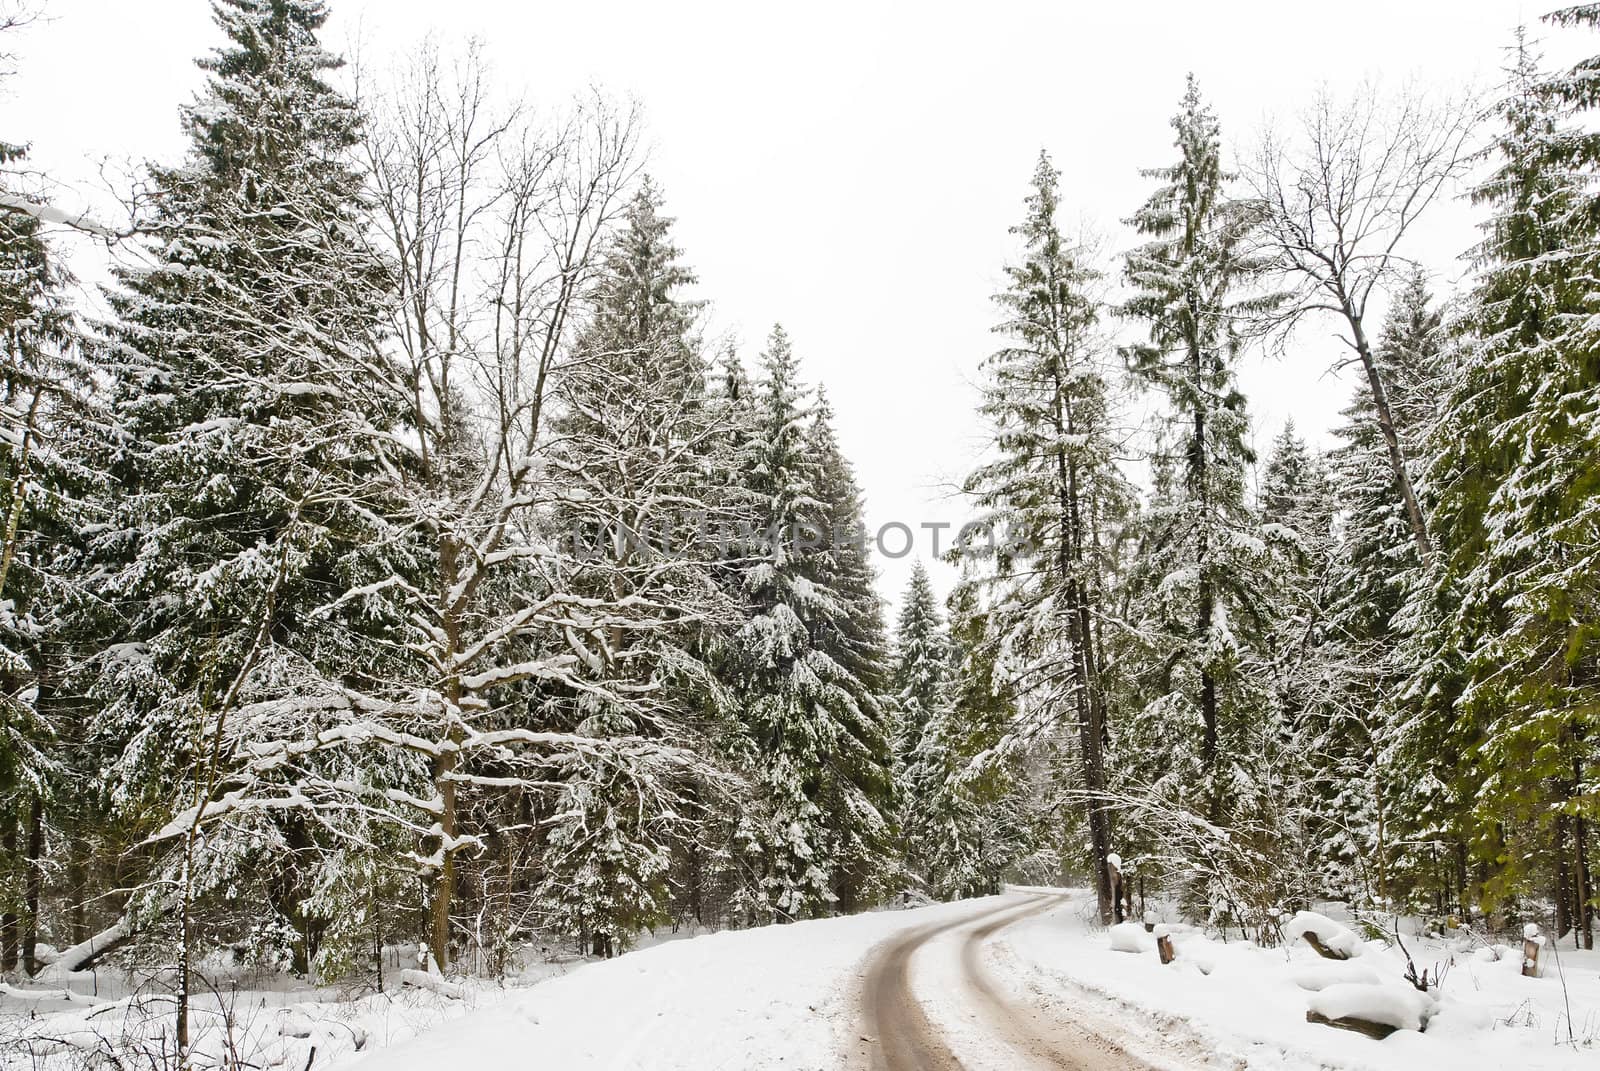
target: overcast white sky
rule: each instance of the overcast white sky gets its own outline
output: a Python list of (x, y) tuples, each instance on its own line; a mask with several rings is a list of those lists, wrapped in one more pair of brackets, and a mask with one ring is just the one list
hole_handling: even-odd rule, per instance
[[(645, 105), (652, 173), (664, 188), (683, 248), (713, 306), (713, 330), (737, 332), (752, 358), (775, 319), (785, 323), (811, 377), (826, 382), (875, 522), (961, 521), (965, 508), (946, 495), (976, 455), (978, 362), (993, 348), (991, 295), (1014, 248), (1009, 237), (1038, 150), (1048, 147), (1061, 171), (1066, 223), (1081, 220), (1102, 233), (1112, 253), (1131, 243), (1120, 222), (1149, 191), (1138, 170), (1173, 158), (1169, 123), (1188, 71), (1195, 71), (1231, 142), (1245, 145), (1272, 115), (1290, 116), (1321, 83), (1340, 91), (1370, 78), (1394, 86), (1410, 78), (1441, 90), (1494, 83), (1514, 26), (1558, 5), (1500, 0), (1343, 0), (1339, 3), (1239, 2), (830, 3), (548, 2), (533, 0), (333, 0), (328, 44), (346, 51), (358, 38), (370, 63), (433, 34), (445, 44), (480, 35), (502, 81), (538, 99), (562, 98), (591, 83)], [(28, 29), (0, 114), (4, 137), (31, 141), (35, 160), (90, 204), (101, 157), (174, 160), (183, 150), (176, 109), (201, 83), (192, 61), (217, 43), (205, 0), (45, 0), (46, 21)], [(1304, 332), (1289, 360), (1250, 359), (1243, 375), (1259, 443), (1265, 444), (1288, 416), (1319, 442), (1349, 393), (1324, 371), (1339, 351), (1330, 329)], [(1447, 292), (1463, 274), (1459, 254), (1474, 240), (1472, 211), (1455, 203), (1441, 207), (1412, 249)], [(1600, 38), (1539, 28), (1552, 62), (1600, 50)], [(909, 559), (881, 562), (886, 595), (898, 596), (910, 566)]]

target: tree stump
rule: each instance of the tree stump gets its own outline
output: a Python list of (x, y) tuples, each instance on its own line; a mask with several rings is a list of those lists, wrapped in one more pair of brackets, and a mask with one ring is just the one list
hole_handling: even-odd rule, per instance
[(1523, 947), (1523, 960), (1521, 972), (1521, 976), (1536, 978), (1540, 976), (1540, 965), (1539, 961), (1543, 946), (1543, 941), (1537, 938), (1526, 938)]
[(1175, 951), (1170, 935), (1164, 934), (1157, 937), (1157, 948), (1161, 963), (1164, 965), (1172, 963), (1175, 957)]
[(1361, 1033), (1377, 1040), (1383, 1040), (1395, 1032), (1397, 1028), (1391, 1025), (1352, 1017), (1333, 1019), (1314, 1011), (1307, 1010), (1306, 1021)]

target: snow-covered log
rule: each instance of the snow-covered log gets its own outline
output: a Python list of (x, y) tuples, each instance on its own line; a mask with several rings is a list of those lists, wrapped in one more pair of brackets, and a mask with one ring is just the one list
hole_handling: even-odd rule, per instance
[(1319, 955), (1331, 960), (1346, 960), (1362, 955), (1364, 948), (1359, 938), (1348, 928), (1324, 915), (1309, 911), (1299, 911), (1284, 928), (1284, 938), (1290, 942), (1303, 937)]
[(432, 991), (447, 998), (459, 1000), (465, 998), (464, 986), (444, 980), (441, 976), (418, 969), (406, 969), (401, 972), (401, 983)]
[(97, 958), (127, 942), (133, 936), (125, 920), (119, 919), (116, 923), (94, 935), (85, 941), (61, 951), (58, 958), (40, 972), (37, 978), (42, 981), (63, 981), (74, 972), (88, 968)]
[(1359, 1032), (1381, 1040), (1398, 1030), (1424, 1030), (1438, 1003), (1432, 996), (1408, 986), (1396, 985), (1340, 984), (1330, 986), (1310, 996), (1306, 1021)]

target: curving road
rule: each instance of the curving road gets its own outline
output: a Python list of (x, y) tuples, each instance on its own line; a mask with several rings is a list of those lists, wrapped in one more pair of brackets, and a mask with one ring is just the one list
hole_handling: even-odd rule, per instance
[[(988, 974), (979, 955), (984, 943), (1005, 927), (1060, 904), (1063, 896), (1032, 894), (954, 920), (916, 928), (877, 947), (868, 960), (863, 993), (864, 1025), (862, 1063), (873, 1071), (985, 1071), (994, 1068), (1064, 1071), (1149, 1071), (1148, 1065), (1130, 1056), (1121, 1046), (1081, 1024), (1057, 1020), (1039, 1008), (1013, 1000)], [(910, 967), (913, 956), (937, 937), (960, 930), (960, 974), (953, 993), (941, 993), (940, 997), (954, 997), (977, 1021), (963, 1025), (966, 1032), (980, 1029), (994, 1061), (980, 1065), (963, 1063), (912, 988)]]

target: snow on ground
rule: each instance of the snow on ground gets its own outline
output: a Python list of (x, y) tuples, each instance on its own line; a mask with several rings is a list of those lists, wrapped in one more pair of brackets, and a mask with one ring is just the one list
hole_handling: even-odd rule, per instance
[[(1092, 896), (1077, 891), (1059, 904), (1000, 929), (978, 952), (984, 977), (1047, 1032), (1051, 1022), (1069, 1022), (1123, 1041), (1131, 1052), (1162, 1068), (1336, 1069), (1358, 1071), (1518, 1069), (1559, 1071), (1600, 1066), (1600, 954), (1561, 949), (1542, 979), (1520, 977), (1520, 951), (1419, 938), (1406, 941), (1419, 969), (1446, 970), (1437, 1008), (1418, 1006), (1401, 979), (1405, 961), (1381, 942), (1363, 942), (1359, 959), (1339, 962), (1319, 958), (1304, 942), (1275, 950), (1209, 938), (1188, 926), (1167, 926), (1178, 951), (1174, 965), (1160, 965), (1151, 935), (1119, 930), (1117, 939), (1092, 920)], [(861, 1051), (861, 974), (873, 945), (917, 927), (979, 915), (987, 905), (1023, 903), (1015, 896), (672, 939), (603, 962), (541, 963), (509, 985), (471, 984), (464, 1002), (409, 988), (341, 1000), (333, 992), (240, 987), (202, 1000), (198, 1019), (210, 1050), (223, 1046), (217, 1009), (224, 1002), (235, 1008), (235, 1045), (254, 1066), (303, 1071), (316, 1048), (315, 1068), (337, 1071), (436, 1071), (440, 1065), (664, 1070), (842, 1069)], [(26, 1035), (43, 1043), (44, 1061), (13, 1047), (4, 1067), (79, 1067), (86, 1044), (129, 1023), (155, 1036), (171, 1022), (160, 1002), (130, 1009), (125, 995), (103, 987), (98, 1002), (0, 986), (0, 1041)], [(974, 1005), (967, 926), (957, 926), (918, 950), (911, 962), (912, 991), (956, 1051), (979, 1069), (1007, 1050)], [(1426, 1032), (1401, 1031), (1382, 1041), (1304, 1021), (1307, 1008), (1316, 1000), (1385, 1010), (1414, 1007), (1432, 1014)]]
[(859, 1034), (858, 971), (868, 950), (883, 939), (919, 925), (972, 913), (975, 900), (904, 911), (889, 911), (697, 936), (631, 952), (611, 960), (593, 963), (502, 1000), (464, 1019), (443, 1025), (402, 1046), (353, 1056), (336, 1067), (340, 1071), (436, 1071), (441, 1066), (524, 1066), (534, 1057), (538, 1066), (573, 1071), (584, 1069), (651, 1069), (655, 1071), (749, 1071), (768, 1068), (838, 1071)]
[[(1226, 943), (1174, 926), (1176, 963), (1163, 967), (1153, 951), (1132, 953), (1113, 950), (1111, 935), (1090, 922), (1092, 898), (1080, 893), (1061, 907), (1002, 931), (988, 953), (998, 961), (1012, 961), (1009, 978), (1018, 993), (1058, 1004), (1066, 1015), (1077, 1006), (1138, 1035), (1190, 1035), (1186, 1047), (1219, 1063), (1255, 1069), (1339, 1068), (1354, 1071), (1414, 1071), (1418, 1069), (1559, 1071), (1600, 1068), (1600, 953), (1560, 949), (1560, 971), (1552, 961), (1543, 978), (1522, 978), (1520, 950), (1422, 938), (1405, 939), (1419, 971), (1445, 969), (1441, 1001), (1425, 1032), (1399, 1031), (1383, 1041), (1304, 1021), (1315, 991), (1339, 987), (1327, 1000), (1403, 1009), (1418, 996), (1403, 979), (1404, 957), (1379, 942), (1365, 942), (1359, 961), (1336, 962), (1319, 957), (1304, 943), (1269, 950), (1235, 940)], [(1378, 1004), (1352, 987), (1368, 988), (1373, 975), (1393, 990)], [(1567, 1044), (1569, 1026), (1577, 1044)]]
[[(309, 1066), (322, 1067), (340, 1054), (392, 1045), (500, 999), (508, 991), (496, 985), (468, 984), (460, 1001), (398, 983), (411, 957), (397, 948), (386, 954), (385, 992), (375, 993), (369, 979), (364, 987), (315, 987), (275, 971), (238, 967), (216, 960), (202, 964), (200, 990), (192, 998), (191, 1013), (195, 1067), (243, 1065), (300, 1071)], [(134, 977), (119, 968), (102, 968), (50, 977), (49, 984), (0, 985), (0, 1068), (23, 1067), (41, 1071), (119, 1064), (105, 1058), (114, 1053), (130, 1068), (173, 1066), (173, 978), (159, 975)], [(509, 982), (514, 987), (527, 987), (572, 968), (572, 958), (542, 958)]]

